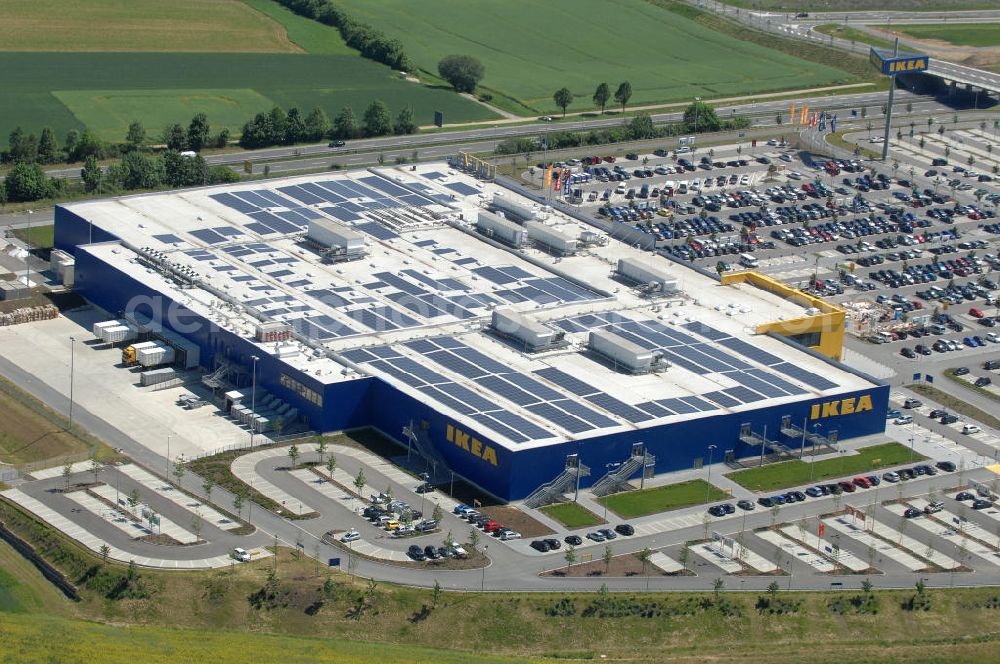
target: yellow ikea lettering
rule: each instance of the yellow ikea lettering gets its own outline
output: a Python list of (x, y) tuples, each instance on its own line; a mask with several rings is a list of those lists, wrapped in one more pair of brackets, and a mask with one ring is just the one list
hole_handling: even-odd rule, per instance
[(476, 438), (452, 425), (448, 424), (446, 428), (446, 439), (462, 449), (470, 453), (488, 463), (494, 466), (498, 466), (497, 455), (495, 449)]
[(855, 398), (848, 398), (841, 400), (828, 401), (821, 404), (812, 404), (810, 412), (810, 419), (814, 420), (829, 417), (855, 414), (873, 409), (872, 400), (871, 395), (865, 395)]

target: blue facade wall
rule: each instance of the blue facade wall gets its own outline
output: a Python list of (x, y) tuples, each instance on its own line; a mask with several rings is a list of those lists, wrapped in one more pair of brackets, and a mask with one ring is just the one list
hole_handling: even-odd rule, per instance
[(89, 244), (120, 240), (117, 236), (95, 225), (66, 208), (57, 204), (54, 209), (54, 247), (74, 255), (78, 246)]
[[(889, 386), (873, 386), (864, 390), (739, 413), (696, 418), (654, 427), (524, 450), (507, 450), (470, 427), (458, 423), (428, 405), (374, 377), (325, 385), (304, 371), (293, 370), (275, 358), (262, 353), (253, 344), (217, 326), (101, 260), (82, 246), (76, 252), (76, 290), (90, 301), (117, 316), (130, 308), (154, 318), (200, 346), (203, 366), (211, 369), (217, 356), (249, 369), (252, 355), (258, 353), (257, 385), (296, 406), (314, 429), (327, 431), (373, 426), (400, 442), (402, 429), (411, 422), (423, 431), (455, 473), (504, 500), (521, 499), (562, 471), (567, 455), (577, 453), (593, 473), (580, 484), (587, 487), (603, 475), (607, 464), (625, 461), (634, 443), (641, 442), (657, 457), (656, 473), (690, 468), (695, 458), (708, 458), (708, 445), (716, 444), (715, 460), (720, 461), (727, 450), (733, 450), (739, 459), (761, 453), (739, 442), (740, 427), (747, 422), (758, 435), (766, 430), (769, 439), (780, 439), (780, 421), (788, 415), (797, 426), (818, 424), (817, 432), (824, 435), (834, 430), (844, 439), (884, 432)], [(821, 404), (868, 395), (872, 408), (846, 415)], [(322, 408), (279, 383), (282, 373), (324, 396)], [(80, 218), (69, 211), (56, 214), (62, 217), (63, 239), (78, 236)], [(817, 419), (812, 419), (814, 405), (820, 406)], [(797, 441), (781, 441), (797, 449)], [(495, 455), (495, 464), (487, 448)]]
[[(94, 256), (85, 246), (77, 251), (74, 289), (85, 298), (117, 317), (127, 310), (144, 315), (183, 336), (200, 347), (202, 367), (214, 369), (216, 357), (250, 369), (253, 355), (257, 355), (257, 386), (294, 405), (312, 428), (327, 431), (361, 427), (369, 424), (364, 405), (370, 388), (375, 382), (374, 377), (326, 384), (307, 373), (293, 370), (275, 357), (262, 352), (252, 343), (224, 329)], [(281, 384), (280, 377), (283, 373), (323, 396), (322, 408)]]

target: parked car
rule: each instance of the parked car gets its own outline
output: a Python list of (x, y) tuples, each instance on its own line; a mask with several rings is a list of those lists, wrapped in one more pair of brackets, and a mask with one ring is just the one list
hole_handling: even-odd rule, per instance
[(614, 530), (618, 533), (624, 536), (630, 536), (634, 535), (635, 529), (629, 524), (619, 524), (615, 526)]
[(412, 559), (416, 561), (426, 561), (426, 556), (423, 549), (418, 545), (414, 544), (409, 547), (407, 551), (407, 555)]
[(529, 545), (540, 552), (547, 552), (551, 550), (551, 548), (548, 543), (544, 540), (533, 540)]
[(915, 518), (920, 516), (924, 513), (913, 507), (909, 507), (904, 511), (903, 516), (906, 518)]
[(977, 510), (985, 509), (990, 507), (994, 504), (989, 500), (978, 498), (973, 501), (971, 505), (972, 509)]
[(607, 541), (603, 534), (598, 531), (593, 531), (586, 535), (587, 539), (590, 539), (595, 542), (602, 542)]
[(241, 562), (248, 562), (252, 559), (248, 551), (239, 547), (235, 547), (232, 551), (230, 555), (234, 560)]
[(342, 542), (348, 543), (360, 540), (361, 538), (360, 532), (354, 529), (351, 529), (346, 532), (340, 538)]
[(583, 544), (583, 541), (581, 537), (576, 535), (569, 535), (564, 538), (564, 541), (568, 544), (574, 546), (579, 546)]
[(953, 462), (949, 461), (940, 461), (935, 464), (939, 469), (948, 472), (953, 472), (956, 470), (956, 466)]

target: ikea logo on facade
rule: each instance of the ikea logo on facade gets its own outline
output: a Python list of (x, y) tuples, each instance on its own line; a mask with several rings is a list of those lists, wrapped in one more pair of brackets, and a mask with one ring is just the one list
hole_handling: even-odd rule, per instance
[(496, 466), (498, 465), (496, 452), (494, 448), (482, 442), (476, 438), (452, 425), (447, 425), (446, 437), (448, 441), (486, 462)]
[(917, 58), (911, 58), (899, 60), (886, 61), (887, 69), (886, 73), (890, 74), (919, 71), (925, 71), (928, 65), (926, 56)]
[(840, 400), (835, 400), (812, 405), (810, 419), (815, 420), (829, 417), (853, 414), (871, 410), (873, 409), (871, 395), (864, 395), (856, 398), (848, 398)]

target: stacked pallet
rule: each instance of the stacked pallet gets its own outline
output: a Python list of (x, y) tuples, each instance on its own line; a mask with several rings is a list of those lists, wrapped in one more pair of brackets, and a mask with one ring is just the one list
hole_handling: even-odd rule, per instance
[(33, 307), (18, 308), (8, 313), (0, 313), (0, 326), (6, 326), (48, 320), (58, 317), (58, 309), (54, 305), (49, 304)]

